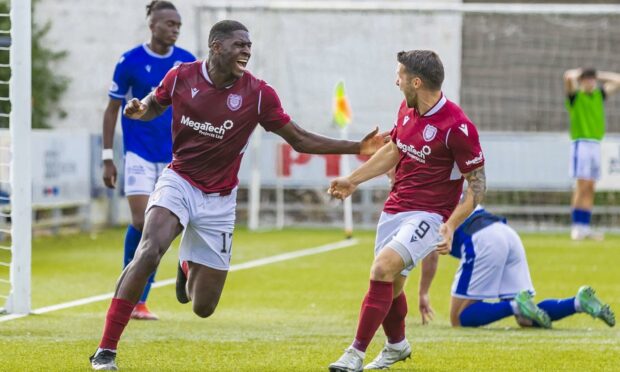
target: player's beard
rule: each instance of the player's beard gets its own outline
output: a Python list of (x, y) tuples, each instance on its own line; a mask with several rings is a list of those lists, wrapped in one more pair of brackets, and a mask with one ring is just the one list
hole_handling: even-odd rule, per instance
[(414, 89), (407, 96), (406, 94), (406, 99), (407, 107), (409, 108), (413, 108), (417, 110), (418, 110), (418, 96)]

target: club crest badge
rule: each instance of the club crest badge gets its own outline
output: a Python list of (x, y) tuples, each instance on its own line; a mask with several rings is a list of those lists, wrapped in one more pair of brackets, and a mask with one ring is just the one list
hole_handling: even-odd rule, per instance
[(227, 104), (228, 108), (232, 111), (236, 111), (241, 107), (242, 103), (242, 98), (240, 95), (234, 94), (230, 94), (227, 99)]
[(437, 128), (430, 124), (427, 124), (423, 131), (423, 136), (424, 140), (428, 142), (434, 139), (437, 133)]

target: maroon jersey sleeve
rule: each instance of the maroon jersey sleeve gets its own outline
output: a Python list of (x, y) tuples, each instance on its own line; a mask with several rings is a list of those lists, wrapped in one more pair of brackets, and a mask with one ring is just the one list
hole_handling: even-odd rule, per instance
[(403, 100), (399, 108), (395, 122), (393, 128), (390, 133), (391, 141), (395, 143), (396, 143), (396, 139), (398, 128), (398, 124), (401, 120), (402, 122), (402, 118), (406, 113), (406, 102), (407, 101)]
[(394, 125), (390, 133), (390, 138), (393, 143), (396, 143), (397, 134), (398, 130), (398, 120)]
[(456, 162), (461, 173), (464, 174), (468, 173), (479, 167), (483, 166), (485, 161), (479, 140), (479, 136), (476, 128), (470, 121), (452, 126), (447, 137), (447, 144)]
[(156, 102), (163, 106), (168, 106), (172, 104), (172, 96), (176, 82), (178, 74), (178, 65), (169, 70), (168, 72), (155, 90), (154, 95)]
[(275, 90), (270, 85), (264, 84), (259, 93), (260, 97), (258, 111), (259, 109), (259, 123), (266, 131), (273, 131), (279, 129), (291, 121), (290, 116), (284, 111), (279, 98)]

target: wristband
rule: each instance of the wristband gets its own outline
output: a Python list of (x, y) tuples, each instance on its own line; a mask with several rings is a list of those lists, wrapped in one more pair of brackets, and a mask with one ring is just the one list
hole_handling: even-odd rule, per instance
[(114, 156), (113, 149), (103, 149), (102, 152), (102, 161), (109, 160), (113, 160), (114, 158)]

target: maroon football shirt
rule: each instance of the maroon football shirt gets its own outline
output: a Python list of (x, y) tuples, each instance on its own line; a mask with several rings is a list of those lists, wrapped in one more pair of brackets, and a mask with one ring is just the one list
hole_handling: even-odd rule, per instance
[(275, 131), (290, 122), (290, 117), (286, 114), (274, 89), (265, 82), (247, 72), (230, 86), (219, 89), (214, 86), (208, 74), (205, 60), (182, 64), (170, 70), (155, 91), (154, 95), (157, 102), (165, 106), (172, 105), (173, 113), (172, 123), (173, 159), (169, 167), (190, 183), (205, 193), (227, 192), (238, 184), (238, 173), (243, 155), (249, 141), (250, 136), (258, 124), (268, 131)]
[(408, 108), (405, 101), (401, 104), (396, 122), (390, 136), (400, 151), (400, 159), (396, 167), (395, 182), (384, 208), (386, 213), (396, 213), (408, 211), (425, 211), (440, 214), (444, 220), (448, 219), (458, 202), (461, 194), (464, 180), (462, 175), (484, 165), (484, 159), (476, 127), (456, 104), (448, 100), (443, 95), (434, 107), (421, 117), (415, 109)]

